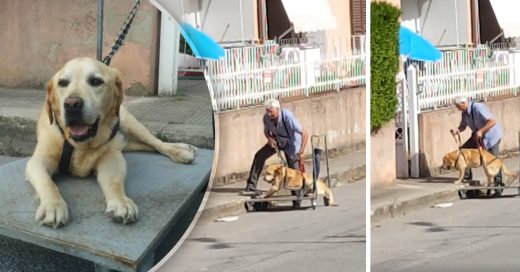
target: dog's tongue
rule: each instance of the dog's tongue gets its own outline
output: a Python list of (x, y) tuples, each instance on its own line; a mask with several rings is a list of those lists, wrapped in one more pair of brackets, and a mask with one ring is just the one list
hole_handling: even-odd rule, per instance
[(74, 136), (82, 136), (88, 133), (88, 131), (89, 127), (86, 125), (74, 125), (69, 127), (70, 134), (71, 134)]

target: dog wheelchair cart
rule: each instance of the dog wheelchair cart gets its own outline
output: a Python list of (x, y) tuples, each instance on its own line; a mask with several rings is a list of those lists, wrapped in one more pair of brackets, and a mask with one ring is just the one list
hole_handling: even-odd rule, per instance
[[(251, 212), (265, 210), (269, 207), (269, 203), (274, 202), (286, 202), (293, 201), (293, 208), (300, 208), (303, 201), (308, 199), (314, 211), (317, 206), (318, 191), (316, 183), (319, 177), (320, 169), (321, 155), (325, 152), (325, 158), (327, 175), (326, 178), (328, 186), (330, 187), (329, 164), (328, 158), (327, 139), (326, 135), (321, 136), (319, 135), (311, 135), (312, 161), (312, 187), (313, 185), (312, 195), (308, 196), (305, 195), (305, 181), (301, 189), (297, 190), (290, 190), (297, 192), (296, 195), (278, 195), (265, 198), (254, 196), (245, 201), (245, 207), (248, 212)], [(278, 155), (282, 161), (283, 165), (287, 167), (287, 164), (283, 158), (279, 150), (277, 150)], [(325, 205), (328, 206), (328, 199), (324, 198)], [(323, 138), (323, 149), (319, 147)], [(287, 189), (286, 185), (284, 181), (284, 188)]]

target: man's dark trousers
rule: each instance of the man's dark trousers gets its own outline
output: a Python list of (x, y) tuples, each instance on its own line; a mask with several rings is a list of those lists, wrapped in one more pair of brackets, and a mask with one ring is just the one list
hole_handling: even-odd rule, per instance
[[(463, 144), (461, 148), (478, 148), (478, 146), (475, 140), (475, 134), (471, 134), (473, 135)], [(500, 139), (497, 143), (488, 150), (486, 150), (498, 158), (499, 155), (499, 145), (501, 141)], [(502, 173), (500, 170), (494, 180), (495, 185), (501, 185), (502, 183)], [(468, 167), (465, 172), (464, 179), (468, 180), (472, 180), (472, 172), (471, 168)]]
[[(259, 176), (264, 166), (267, 159), (276, 153), (276, 150), (269, 145), (265, 144), (255, 155), (254, 160), (251, 168), (249, 177), (247, 181), (247, 185), (246, 190), (251, 191), (255, 191), (257, 186)], [(290, 159), (284, 151), (284, 154), (288, 164), (288, 167), (299, 171), (299, 161)]]

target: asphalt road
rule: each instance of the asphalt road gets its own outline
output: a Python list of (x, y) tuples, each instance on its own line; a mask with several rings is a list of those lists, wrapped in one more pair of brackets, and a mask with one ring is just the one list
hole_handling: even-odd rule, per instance
[[(324, 207), (320, 198), (318, 207), (314, 212), (312, 209), (302, 210), (281, 209), (273, 211), (249, 213), (241, 215), (237, 221), (225, 223), (221, 222), (209, 223), (196, 226), (188, 239), (169, 261), (167, 265), (176, 271), (274, 271), (292, 272), (319, 271), (335, 272), (334, 271), (365, 271), (365, 181), (354, 184), (349, 184), (334, 188), (334, 194), (339, 206), (335, 207)], [(304, 202), (302, 206), (309, 204)]]
[(412, 213), (406, 216), (381, 222), (372, 227), (371, 233), (372, 249), (371, 257), (372, 271), (469, 271), (473, 272), (484, 271), (518, 271), (520, 264), (520, 198), (517, 190), (510, 189), (505, 192), (511, 196), (502, 198), (489, 198), (462, 200), (453, 202), (453, 206), (448, 208), (432, 208)]

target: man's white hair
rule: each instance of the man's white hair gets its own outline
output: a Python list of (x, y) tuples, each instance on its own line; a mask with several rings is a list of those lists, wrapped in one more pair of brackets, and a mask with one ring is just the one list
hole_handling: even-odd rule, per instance
[(468, 97), (466, 96), (459, 96), (455, 98), (454, 101), (455, 104), (466, 103), (466, 105), (468, 101)]
[(274, 99), (270, 99), (265, 102), (264, 105), (266, 109), (277, 108), (275, 109), (280, 109), (280, 102), (276, 99), (272, 98)]

